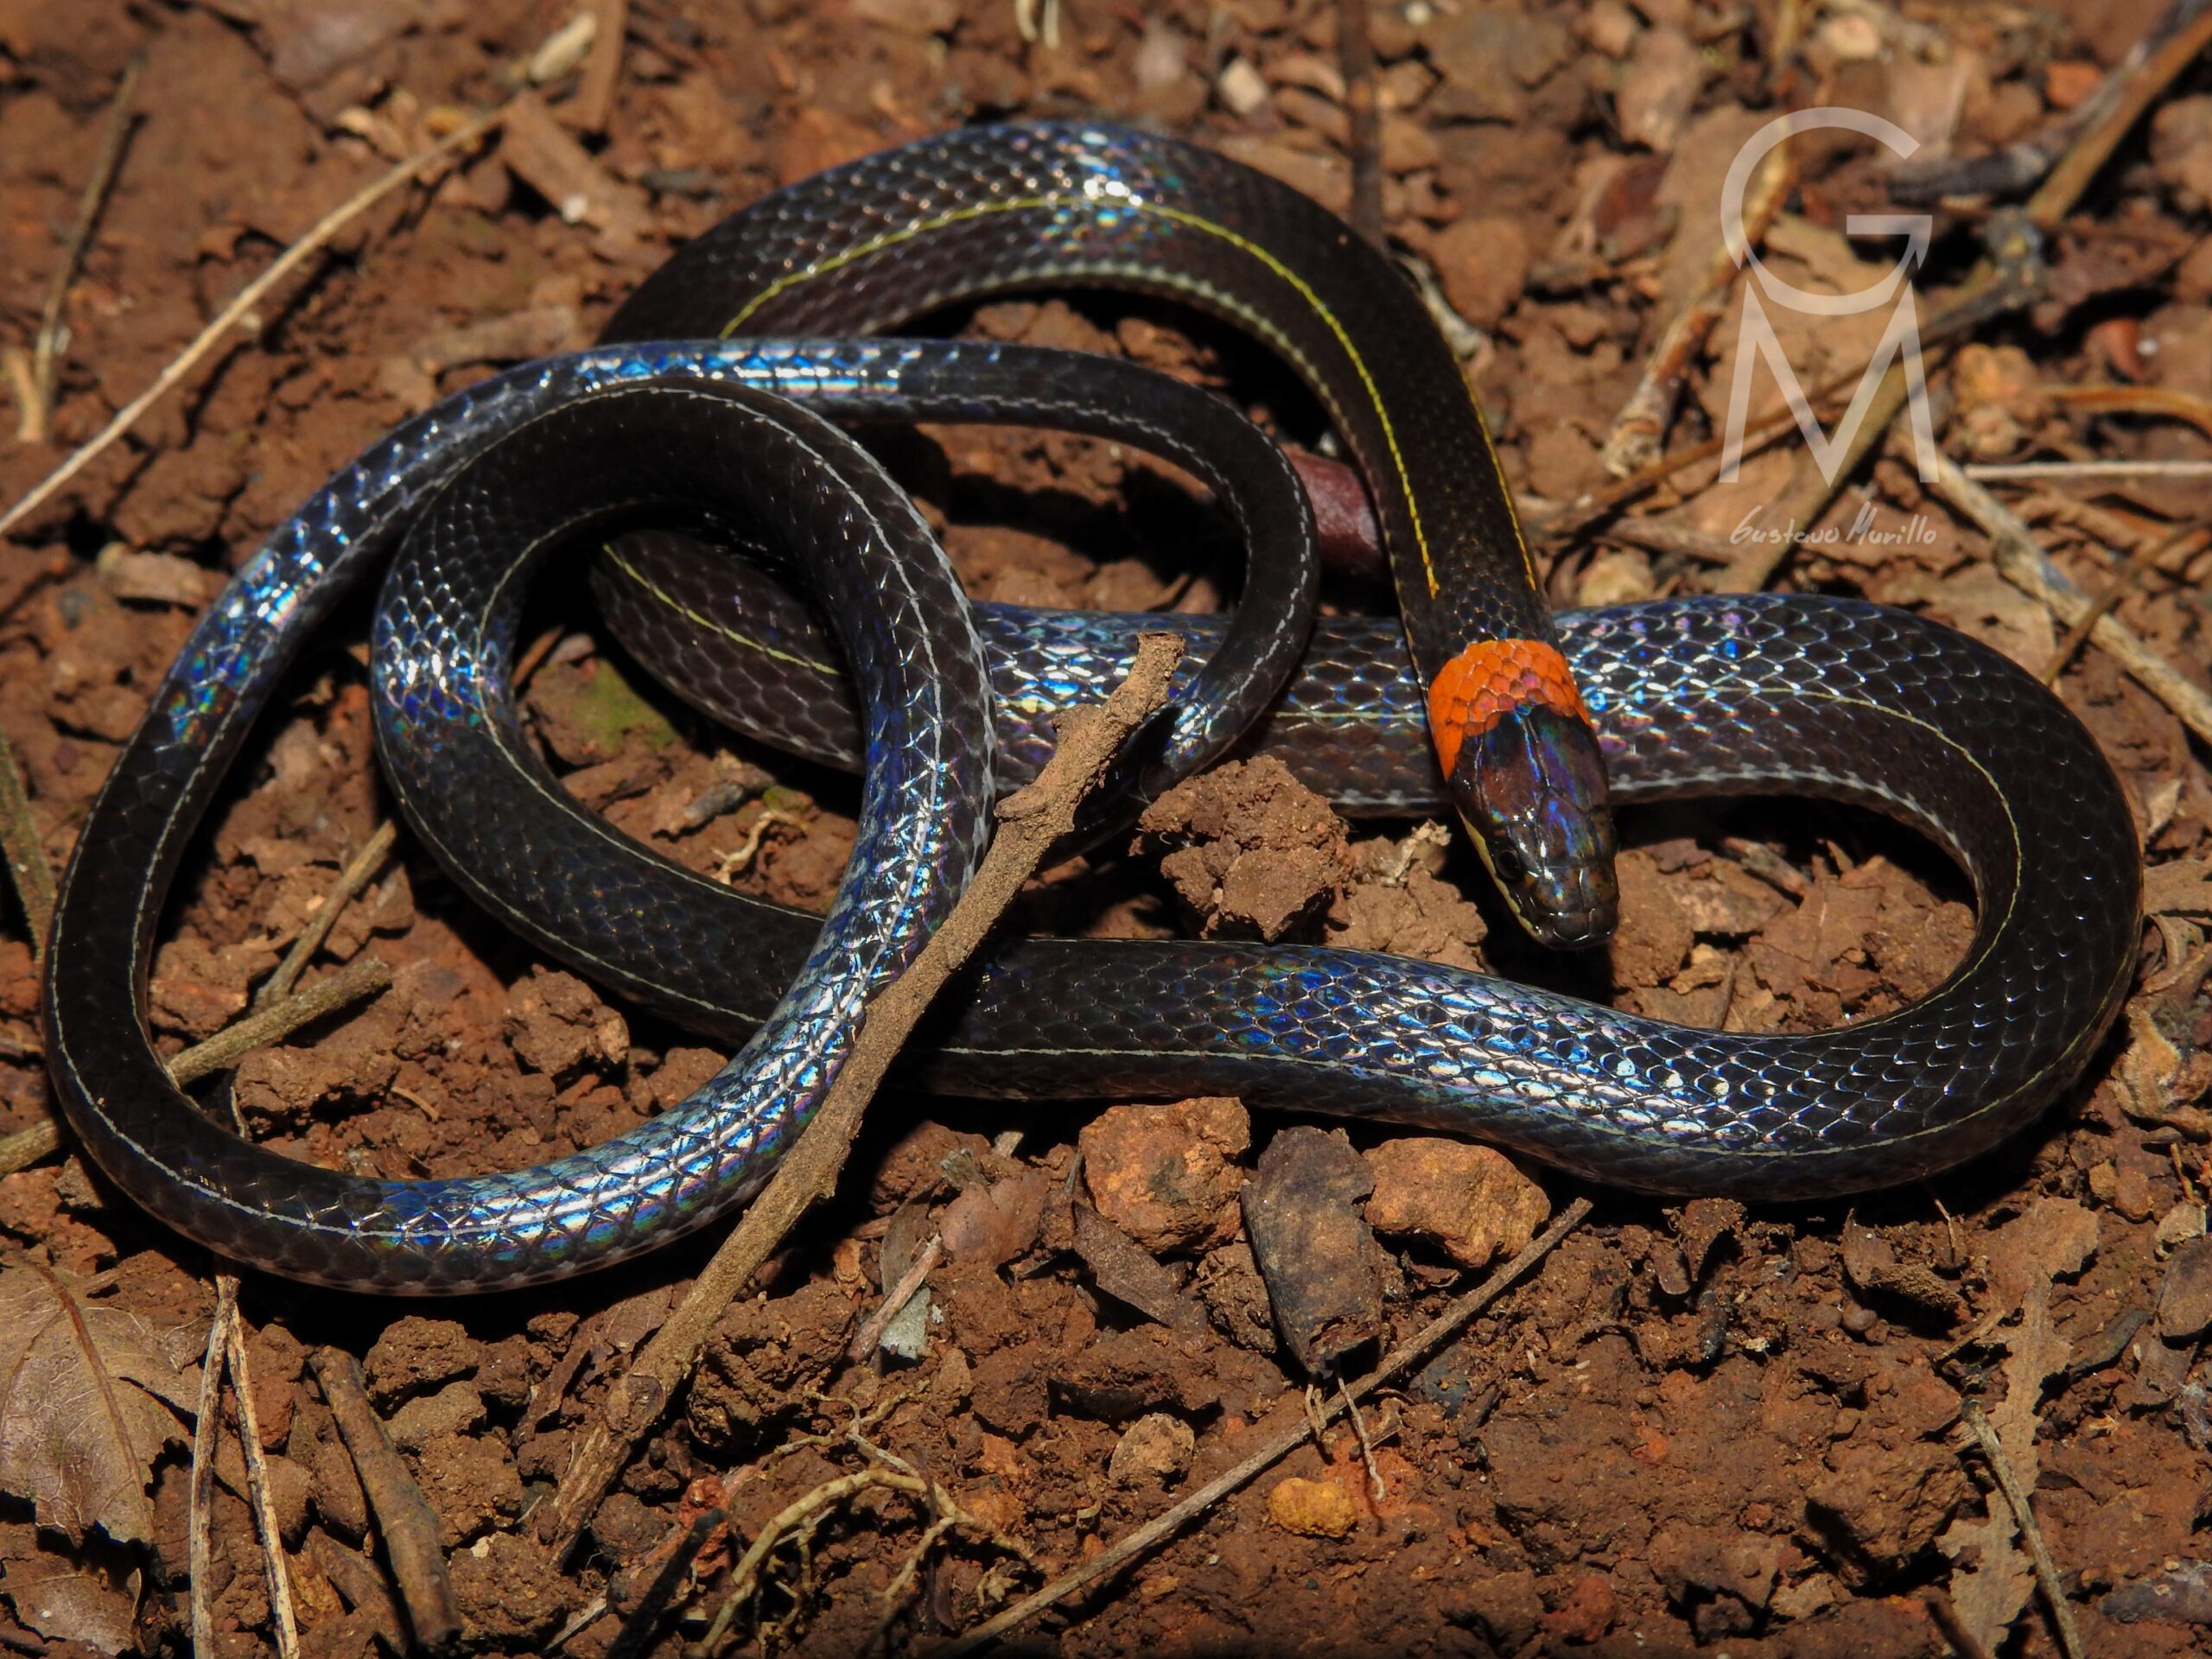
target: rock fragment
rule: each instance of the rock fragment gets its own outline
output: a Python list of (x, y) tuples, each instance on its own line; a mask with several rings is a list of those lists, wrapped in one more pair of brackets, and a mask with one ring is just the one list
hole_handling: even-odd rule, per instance
[(1383, 1235), (1416, 1237), (1435, 1245), (1463, 1267), (1476, 1268), (1522, 1249), (1549, 1217), (1551, 1206), (1546, 1192), (1502, 1154), (1489, 1147), (1442, 1137), (1414, 1136), (1386, 1141), (1364, 1154), (1375, 1186), (1365, 1212), (1369, 1224)]
[(1298, 1126), (1279, 1132), (1261, 1156), (1254, 1179), (1243, 1193), (1243, 1215), (1255, 1261), (1268, 1291), (1277, 1329), (1301, 1368), (1315, 1376), (1332, 1376), (1343, 1357), (1376, 1337), (1382, 1327), (1381, 1249), (1357, 1206), (1373, 1191), (1374, 1178), (1344, 1133)]

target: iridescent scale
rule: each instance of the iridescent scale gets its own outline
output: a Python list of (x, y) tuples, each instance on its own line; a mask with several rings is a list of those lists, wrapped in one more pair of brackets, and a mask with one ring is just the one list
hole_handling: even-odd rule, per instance
[[(1035, 760), (1046, 710), (1103, 687), (1127, 661), (1131, 620), (987, 613), (981, 633), (906, 500), (821, 416), (1039, 419), (1157, 447), (1207, 478), (1254, 545), (1294, 556), (1255, 572), (1234, 626), (1178, 616), (1204, 664), (1138, 788), (1224, 753), (1294, 668), (1299, 676), (1254, 735), (1362, 810), (1427, 807), (1419, 686), (1394, 623), (1303, 625), (1313, 583), (1306, 524), (1286, 467), (1226, 411), (1127, 369), (1001, 349), (922, 343), (753, 342), (610, 348), (497, 376), (404, 425), (326, 485), (242, 571), (199, 626), (88, 816), (60, 898), (48, 953), (48, 1039), (57, 1089), (83, 1146), (139, 1203), (229, 1258), (333, 1285), (437, 1294), (531, 1283), (636, 1255), (722, 1214), (753, 1193), (834, 1080), (865, 997), (908, 962), (971, 868), (993, 788)], [(2116, 1010), (2133, 963), (2141, 877), (2126, 800), (2092, 739), (2048, 690), (1988, 650), (1929, 622), (1843, 601), (1753, 597), (1662, 602), (1559, 619), (1621, 799), (1785, 791), (1871, 804), (1930, 833), (1974, 880), (1980, 915), (1967, 959), (1942, 986), (1899, 1013), (1832, 1033), (1763, 1037), (1692, 1031), (1423, 963), (1319, 950), (1130, 941), (1008, 941), (945, 999), (911, 1058), (916, 1078), (948, 1090), (1071, 1096), (1234, 1092), (1257, 1104), (1374, 1116), (1482, 1135), (1605, 1181), (1770, 1198), (1906, 1181), (1972, 1155), (2029, 1121), (2075, 1079)], [(282, 674), (343, 595), (394, 556), (372, 671), (381, 747), (397, 795), (433, 852), (501, 918), (611, 986), (746, 1047), (702, 1093), (636, 1132), (535, 1170), (424, 1182), (388, 1182), (302, 1166), (229, 1135), (169, 1084), (142, 1019), (154, 933), (186, 845)], [(853, 868), (827, 920), (774, 910), (679, 869), (580, 811), (518, 741), (506, 684), (519, 593), (536, 564), (670, 512), (711, 541), (772, 536), (836, 624), (834, 650), (742, 585), (662, 571), (668, 603), (632, 606), (656, 668), (697, 663), (691, 696), (729, 698), (803, 747), (868, 764)], [(1084, 126), (961, 133), (897, 151), (755, 209), (744, 256), (794, 276), (753, 281), (751, 324), (802, 328), (818, 296), (908, 315), (943, 273), (1046, 284), (1075, 264), (1116, 266), (1135, 283), (1179, 259), (1173, 292), (1267, 314), (1270, 249), (1319, 232), (1239, 168), (1166, 141)], [(1324, 327), (1278, 342), (1337, 390), (1330, 404), (1371, 469), (1466, 423), (1463, 384), (1359, 382)], [(1506, 504), (1486, 452), (1465, 492), (1421, 498), (1440, 546), (1497, 536)], [(650, 282), (622, 319), (632, 336), (685, 294)], [(857, 706), (807, 664), (834, 654), (855, 677)], [(1518, 617), (1523, 603), (1491, 582), (1468, 599)]]

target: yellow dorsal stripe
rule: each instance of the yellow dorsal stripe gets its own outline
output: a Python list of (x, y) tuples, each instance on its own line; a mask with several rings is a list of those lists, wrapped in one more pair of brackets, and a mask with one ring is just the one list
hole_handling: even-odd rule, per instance
[[(1217, 238), (1255, 261), (1298, 295), (1332, 334), (1360, 379), (1381, 430), (1413, 530), (1414, 541), (1429, 595), (1437, 595), (1439, 585), (1420, 509), (1394, 424), (1376, 380), (1344, 324), (1303, 277), (1261, 245), (1224, 225), (1185, 209), (1128, 196), (1115, 198), (1111, 210), (1150, 213)], [(763, 306), (789, 289), (930, 233), (995, 213), (1028, 211), (1056, 212), (1071, 205), (1068, 197), (1033, 196), (972, 203), (909, 221), (774, 280), (745, 302), (721, 330), (724, 339), (735, 334)], [(1471, 390), (1467, 389), (1485, 453), (1494, 470), (1525, 570), (1533, 587), (1534, 568), (1503, 475)], [(1166, 286), (1177, 286), (1171, 273), (1161, 273)]]
[(776, 661), (834, 678), (840, 673), (836, 666), (772, 646), (764, 640), (742, 633), (684, 604), (652, 581), (611, 544), (602, 544), (601, 553), (631, 582), (671, 611), (685, 618), (697, 627), (730, 641), (733, 645), (759, 652)]

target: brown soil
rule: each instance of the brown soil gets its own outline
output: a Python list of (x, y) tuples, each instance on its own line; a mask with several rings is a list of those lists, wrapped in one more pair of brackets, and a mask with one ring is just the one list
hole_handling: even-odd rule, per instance
[[(2105, 1656), (2202, 1653), (2212, 1623), (2212, 1409), (2197, 1345), (2211, 1320), (2202, 995), (2212, 811), (2201, 754), (2163, 705), (2093, 645), (2058, 677), (2137, 804), (2153, 868), (2141, 984), (2090, 1076), (2046, 1125), (1929, 1185), (1841, 1206), (1665, 1205), (1608, 1192), (1529, 1281), (1370, 1407), (1372, 1471), (1341, 1427), (1108, 1584), (1027, 1627), (1022, 1651), (1623, 1656), (1709, 1648), (1745, 1656), (2053, 1652), (2008, 1509), (1961, 1425), (1979, 1402), (2031, 1495), (2073, 1620)], [(759, 1599), (735, 1608), (724, 1646), (920, 1651), (1090, 1557), (1303, 1410), (1303, 1375), (1270, 1318), (1248, 1185), (1306, 1157), (1344, 1198), (1345, 1294), (1327, 1328), (1354, 1376), (1576, 1194), (1575, 1182), (1438, 1140), (1356, 1126), (1347, 1143), (1272, 1146), (1286, 1126), (1230, 1100), (1105, 1109), (957, 1108), (888, 1094), (836, 1205), (721, 1321), (696, 1378), (594, 1516), (583, 1548), (548, 1560), (532, 1511), (702, 1248), (531, 1295), (431, 1310), (245, 1281), (256, 1412), (307, 1651), (346, 1656), (405, 1643), (389, 1554), (308, 1351), (327, 1344), (362, 1360), (369, 1396), (435, 1516), (437, 1544), (477, 1650), (678, 1653), (722, 1606), (730, 1571), (772, 1516), (823, 1482), (882, 1466), (880, 1448), (957, 1495), (967, 1519), (923, 1548), (928, 1507), (893, 1490), (857, 1491), (769, 1560)], [(494, 363), (559, 349), (591, 332), (665, 249), (780, 181), (953, 122), (1007, 113), (1104, 112), (1211, 142), (1343, 208), (1349, 195), (1335, 7), (1316, 0), (1164, 4), (1065, 0), (1057, 44), (1025, 43), (1013, 0), (633, 4), (603, 124), (591, 116), (593, 69), (557, 73), (499, 146), (355, 219), (304, 280), (0, 549), (0, 723), (56, 866), (121, 741), (220, 576), (335, 467), (393, 423)], [(1659, 0), (1371, 4), (1390, 232), (1483, 334), (1469, 365), (1515, 486), (1533, 503), (1570, 499), (1605, 481), (1599, 450), (1653, 342), (1714, 247), (1717, 170), (1751, 127), (1791, 105), (1846, 103), (1885, 111), (1940, 147), (1977, 154), (2036, 133), (2079, 101), (2146, 24), (2150, 7), (1806, 8), (1812, 30), (1777, 88), (1760, 56), (1777, 8)], [(208, 4), (0, 3), (0, 344), (29, 346), (105, 127), (135, 54), (140, 117), (64, 314), (50, 442), (0, 441), (0, 502), (11, 502), (96, 432), (244, 283), (454, 108), (486, 108), (569, 13), (564, 7), (210, 0)], [(248, 1058), (235, 1095), (256, 1134), (295, 1155), (390, 1178), (524, 1165), (604, 1139), (695, 1087), (723, 1058), (533, 958), (472, 909), (404, 835), (397, 859), (333, 931), (317, 974), (374, 950), (397, 970), (373, 1002)], [(1572, 988), (1658, 1016), (1744, 1030), (1805, 1028), (1894, 1008), (1957, 959), (1971, 923), (1966, 893), (1939, 856), (1886, 825), (1763, 804), (1629, 820), (1623, 919), (1609, 962)], [(1947, 448), (1964, 460), (2212, 457), (2212, 99), (2185, 78), (2107, 168), (2054, 241), (2050, 296), (1943, 377)], [(1464, 855), (1404, 826), (1346, 826), (1262, 763), (1216, 776), (1148, 820), (1141, 849), (1045, 886), (1052, 926), (1327, 939), (1555, 978), (1507, 937)], [(152, 1019), (172, 1051), (243, 1009), (387, 809), (372, 755), (355, 614), (299, 676), (189, 868), (154, 966)], [(528, 703), (572, 787), (626, 830), (741, 887), (817, 907), (851, 842), (844, 785), (707, 731), (635, 677), (584, 611), (548, 613), (560, 642), (537, 668)], [(1206, 608), (1234, 575), (1131, 551), (1187, 543), (1181, 489), (1096, 446), (1035, 435), (943, 433), (892, 447), (984, 596), (1083, 607)], [(55, 1449), (29, 1433), (35, 1402), (1, 1376), (0, 1646), (31, 1654), (179, 1647), (188, 1579), (188, 1425), (160, 1406), (137, 1471), (150, 1482), (149, 1526), (123, 1550), (50, 1504)], [(0, 1280), (49, 1271), (188, 1368), (213, 1306), (211, 1264), (106, 1188), (69, 1150), (0, 1179)], [(1907, 462), (1885, 455), (1823, 522), (1846, 531), (1869, 501), (1879, 534), (1800, 550), (1775, 580), (1941, 618), (2041, 671), (2064, 629), (1994, 572)], [(1187, 340), (1157, 315), (1057, 302), (987, 307), (967, 326), (998, 337), (1076, 344), (1203, 375), (1306, 441), (1312, 415), (1285, 381), (1203, 332)], [(1670, 553), (1579, 541), (1548, 571), (1562, 603), (1696, 588), (1747, 511), (1779, 491), (1794, 446), (1657, 504), (1705, 538)], [(2002, 488), (2092, 591), (2118, 580), (2135, 545), (2202, 520), (2202, 479)], [(1812, 163), (1768, 256), (1800, 281), (1861, 287), (1889, 252), (1842, 242), (1843, 216), (1881, 205), (1871, 155), (1845, 150)], [(218, 1651), (270, 1651), (272, 1618), (228, 1408), (218, 1461), (211, 1584)], [(2125, 582), (2115, 613), (2187, 672), (2204, 654), (2204, 538), (2183, 539)], [(50, 1109), (21, 913), (0, 940), (0, 1134)], [(945, 1241), (910, 1318), (868, 1363), (845, 1344), (924, 1238)], [(1700, 436), (1725, 410), (1732, 313), (1675, 440)], [(2167, 395), (2166, 414), (2104, 416), (2051, 388), (2139, 388)], [(1974, 257), (1970, 219), (1946, 219), (1923, 288), (1955, 283)], [(547, 153), (582, 170), (582, 223), (548, 207)], [(1792, 340), (1804, 381), (1849, 364), (1849, 340)], [(676, 1612), (640, 1613), (679, 1546)]]

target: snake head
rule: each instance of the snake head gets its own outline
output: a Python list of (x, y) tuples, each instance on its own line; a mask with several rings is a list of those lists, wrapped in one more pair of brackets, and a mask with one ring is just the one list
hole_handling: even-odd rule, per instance
[(1554, 645), (1534, 638), (1480, 639), (1465, 646), (1433, 677), (1427, 699), (1431, 729), (1455, 807), (1501, 892), (1524, 929), (1539, 943), (1555, 949), (1585, 949), (1608, 938), (1617, 925), (1618, 893), (1613, 867), (1616, 848), (1603, 755), (1569, 665)]
[(1612, 933), (1617, 922), (1618, 893), (1613, 865), (1617, 847), (1602, 755), (1591, 727), (1574, 714), (1529, 702), (1508, 711), (1487, 729), (1460, 744), (1449, 779), (1451, 796), (1476, 847), (1517, 919), (1535, 941), (1554, 949), (1581, 949), (1600, 944)]

